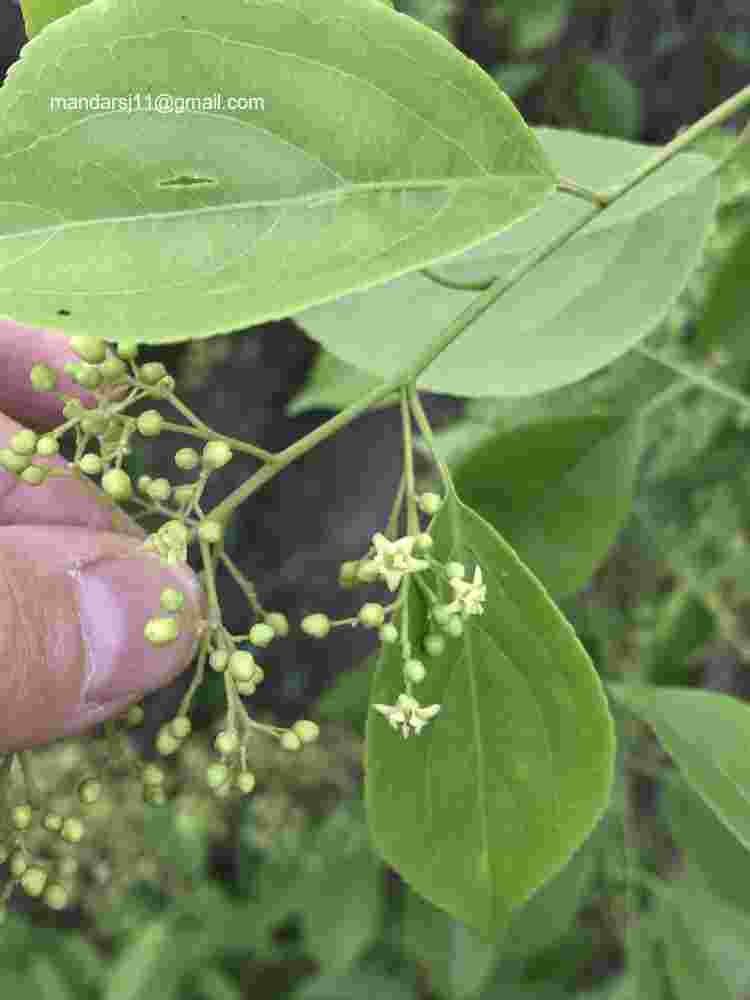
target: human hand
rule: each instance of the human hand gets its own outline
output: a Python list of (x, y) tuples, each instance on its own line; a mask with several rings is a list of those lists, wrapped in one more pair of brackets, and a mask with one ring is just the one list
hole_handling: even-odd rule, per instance
[[(188, 665), (197, 648), (197, 622), (206, 613), (199, 581), (188, 566), (167, 566), (139, 546), (146, 534), (136, 522), (120, 513), (117, 533), (112, 529), (112, 515), (85, 484), (66, 477), (50, 477), (40, 486), (28, 485), (0, 467), (0, 751), (28, 747), (71, 735), (118, 714), (147, 692), (165, 684)], [(77, 360), (63, 335), (52, 331), (31, 330), (0, 319), (0, 448), (23, 426), (41, 431), (61, 424), (62, 403), (51, 393), (34, 393), (28, 375), (33, 364), (46, 363), (60, 373), (59, 391), (78, 397), (87, 407), (95, 404), (94, 397), (63, 374), (64, 362)], [(185, 592), (178, 639), (157, 648), (143, 637), (144, 622), (158, 612), (161, 590), (169, 586)], [(42, 461), (65, 468), (65, 459), (57, 456)]]

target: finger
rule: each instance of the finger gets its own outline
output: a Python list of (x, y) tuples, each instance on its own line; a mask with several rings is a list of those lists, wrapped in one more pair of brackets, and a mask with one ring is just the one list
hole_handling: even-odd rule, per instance
[[(205, 598), (197, 578), (185, 564), (166, 566), (155, 554), (141, 551), (137, 542), (116, 534), (72, 527), (0, 527), (0, 751), (29, 747), (77, 732), (122, 712), (145, 693), (165, 684), (188, 665), (196, 649), (199, 620), (206, 615)], [(167, 586), (185, 593), (184, 608), (177, 614), (180, 635), (172, 642), (156, 648), (144, 638), (144, 625), (149, 618), (166, 614), (159, 610), (160, 593)]]
[(97, 405), (93, 394), (75, 383), (64, 372), (64, 363), (80, 360), (69, 347), (69, 337), (57, 331), (33, 329), (0, 318), (0, 369), (2, 376), (0, 395), (0, 410), (21, 423), (36, 428), (50, 428), (63, 422), (61, 401), (52, 393), (39, 393), (32, 389), (29, 374), (34, 364), (45, 363), (58, 373), (58, 392), (78, 397), (88, 408)]
[[(138, 523), (114, 506), (112, 502), (92, 480), (75, 480), (70, 476), (49, 478), (39, 486), (28, 485), (13, 474), (0, 467), (0, 527), (11, 525), (65, 525), (86, 527), (92, 530), (119, 531), (137, 538), (144, 538), (146, 533)], [(0, 448), (5, 448), (14, 434), (21, 429), (21, 425), (0, 413)], [(39, 462), (63, 469), (68, 463), (59, 455)]]

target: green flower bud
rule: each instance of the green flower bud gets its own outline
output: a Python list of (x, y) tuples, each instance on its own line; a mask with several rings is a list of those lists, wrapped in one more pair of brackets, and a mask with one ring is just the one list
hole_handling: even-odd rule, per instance
[(357, 571), (357, 580), (363, 583), (371, 583), (376, 581), (379, 577), (379, 569), (373, 561), (365, 560), (359, 563)]
[(31, 460), (26, 456), (20, 455), (8, 448), (0, 449), (0, 465), (8, 471), (17, 475), (20, 475), (31, 464)]
[(138, 431), (144, 436), (149, 437), (156, 437), (161, 433), (164, 421), (162, 415), (157, 411), (152, 409), (144, 412), (138, 416), (136, 423)]
[(26, 894), (32, 897), (37, 897), (41, 896), (46, 886), (48, 878), (47, 872), (41, 867), (36, 865), (27, 868), (20, 880), (21, 887)]
[(79, 843), (85, 834), (85, 828), (83, 823), (78, 817), (69, 817), (64, 820), (61, 832), (62, 838), (69, 843)]
[(91, 452), (83, 455), (77, 464), (81, 471), (87, 475), (94, 476), (98, 475), (102, 472), (103, 464), (100, 456)]
[(215, 650), (210, 654), (209, 661), (211, 668), (218, 672), (221, 672), (225, 670), (229, 661), (229, 653), (224, 650)]
[(385, 612), (383, 606), (377, 603), (366, 603), (361, 608), (358, 614), (358, 619), (361, 624), (367, 627), (378, 628), (384, 623), (385, 617)]
[(35, 364), (32, 368), (30, 374), (30, 379), (33, 389), (38, 392), (50, 392), (56, 390), (58, 379), (57, 373), (49, 366), (45, 364)]
[(280, 744), (285, 750), (292, 751), (299, 751), (302, 746), (302, 742), (298, 734), (292, 730), (288, 730), (283, 733), (280, 738)]
[(214, 747), (217, 752), (223, 755), (229, 755), (233, 753), (238, 749), (239, 743), (239, 738), (237, 732), (230, 730), (226, 730), (218, 733), (214, 741)]
[(430, 633), (424, 638), (423, 645), (424, 650), (429, 656), (434, 657), (440, 656), (445, 651), (446, 645), (444, 637), (437, 633)]
[(66, 420), (79, 419), (86, 411), (78, 399), (70, 399), (63, 405), (62, 415)]
[(283, 613), (277, 612), (269, 612), (264, 617), (264, 622), (273, 629), (276, 635), (282, 638), (288, 636), (290, 629), (287, 617)]
[(156, 502), (166, 502), (169, 498), (171, 494), (171, 486), (168, 480), (164, 476), (151, 481), (146, 492), (147, 496), (152, 500)]
[(463, 564), (456, 562), (449, 562), (444, 566), (446, 574), (449, 578), (459, 578), (463, 579), (465, 576), (465, 568)]
[(87, 434), (94, 435), (104, 434), (108, 429), (110, 425), (110, 419), (95, 411), (87, 411), (86, 415), (82, 417), (80, 424), (82, 431)]
[(177, 739), (182, 741), (188, 737), (192, 731), (192, 725), (190, 720), (187, 716), (181, 715), (174, 718), (169, 725), (171, 734)]
[(43, 898), (44, 903), (54, 911), (59, 911), (65, 909), (68, 905), (70, 901), (70, 895), (67, 889), (59, 883), (53, 883), (48, 885), (44, 893)]
[(97, 364), (103, 362), (106, 356), (106, 346), (104, 341), (100, 338), (92, 336), (74, 336), (70, 338), (70, 346), (74, 353), (80, 358), (92, 364)]
[(14, 807), (11, 815), (13, 827), (20, 832), (26, 830), (31, 826), (33, 818), (33, 811), (31, 805), (27, 803), (23, 803)]
[(146, 385), (153, 386), (157, 384), (167, 373), (165, 366), (160, 362), (150, 362), (141, 366), (138, 370), (138, 377), (141, 382)]
[(21, 474), (21, 480), (30, 485), (38, 486), (44, 483), (49, 474), (49, 469), (47, 466), (31, 464)]
[(414, 550), (423, 554), (429, 551), (434, 546), (434, 541), (432, 537), (429, 533), (423, 532), (416, 536), (414, 544)]
[(160, 604), (163, 610), (169, 612), (177, 612), (181, 610), (185, 601), (185, 594), (173, 588), (164, 588), (160, 595)]
[(253, 681), (249, 681), (247, 682), (236, 682), (236, 689), (238, 694), (245, 697), (251, 696), (256, 692), (257, 684)]
[(194, 489), (194, 485), (184, 484), (173, 488), (173, 501), (179, 506), (183, 506), (189, 503), (193, 495)]
[(442, 504), (442, 499), (437, 493), (427, 492), (416, 497), (417, 503), (420, 510), (429, 516), (436, 515)]
[(453, 612), (446, 604), (434, 604), (431, 610), (432, 619), (441, 627), (446, 627), (448, 623), (454, 616)]
[(58, 439), (49, 433), (39, 438), (36, 447), (36, 454), (43, 457), (48, 457), (53, 456), (59, 453), (60, 447)]
[(188, 471), (194, 469), (198, 464), (200, 460), (200, 456), (196, 450), (190, 447), (183, 447), (178, 450), (174, 456), (175, 463), (180, 469)]
[(116, 501), (121, 502), (125, 501), (131, 498), (133, 493), (132, 484), (130, 477), (123, 469), (114, 468), (109, 470), (102, 476), (101, 483), (103, 491)]
[(120, 358), (108, 357), (99, 366), (99, 371), (102, 377), (102, 380), (108, 384), (113, 384), (122, 380), (127, 373), (127, 366)]
[(103, 380), (102, 375), (98, 368), (79, 365), (74, 372), (70, 373), (76, 383), (90, 390), (94, 390), (100, 387)]
[(256, 783), (256, 778), (251, 772), (245, 771), (238, 775), (235, 781), (236, 786), (239, 792), (244, 795), (248, 795), (254, 790)]
[(222, 540), (224, 532), (223, 525), (218, 521), (209, 519), (205, 519), (200, 524), (197, 530), (197, 533), (200, 539), (209, 544), (217, 544)]
[(175, 640), (179, 633), (178, 625), (176, 619), (172, 618), (155, 617), (148, 620), (144, 628), (144, 636), (146, 640), (154, 645), (158, 646), (166, 644)]
[(150, 476), (145, 474), (138, 477), (137, 484), (138, 491), (146, 495), (148, 494), (148, 490), (152, 483), (154, 479)]
[(257, 685), (261, 683), (264, 679), (265, 675), (263, 670), (260, 666), (256, 664), (253, 677), (252, 682)]
[(275, 631), (268, 623), (258, 623), (252, 627), (249, 633), (249, 641), (253, 644), (260, 647), (267, 647), (275, 637)]
[(23, 850), (17, 849), (11, 854), (9, 862), (9, 869), (14, 878), (20, 879), (29, 866), (28, 860), (27, 856)]
[(230, 655), (228, 663), (230, 674), (236, 681), (245, 682), (253, 680), (255, 669), (255, 661), (251, 653), (244, 651), (235, 651)]
[(211, 763), (206, 770), (206, 780), (208, 785), (213, 789), (218, 789), (229, 779), (229, 769), (225, 764), (219, 763)]
[(378, 634), (381, 642), (392, 644), (398, 641), (399, 637), (399, 633), (397, 627), (391, 623), (387, 623), (381, 627)]
[(45, 815), (43, 822), (44, 828), (50, 832), (58, 833), (62, 829), (63, 821), (63, 817), (59, 814), (50, 812)]
[(31, 456), (35, 454), (38, 439), (38, 435), (33, 431), (28, 429), (23, 429), (12, 436), (9, 443), (11, 449), (17, 454), (27, 456)]
[(316, 613), (304, 617), (301, 622), (301, 628), (304, 633), (314, 638), (323, 639), (329, 634), (331, 627), (330, 620), (327, 615), (320, 613)]
[(406, 678), (410, 681), (417, 684), (422, 682), (426, 675), (426, 670), (422, 662), (416, 659), (408, 659), (404, 666), (404, 673)]
[(117, 344), (117, 353), (119, 357), (127, 361), (132, 361), (136, 359), (139, 352), (139, 348), (137, 344), (131, 341), (132, 342), (121, 342)]
[(167, 726), (162, 726), (158, 732), (155, 746), (158, 753), (163, 756), (168, 756), (175, 753), (180, 747), (180, 741), (176, 739)]
[(292, 729), (303, 743), (307, 744), (315, 742), (318, 739), (320, 732), (318, 725), (313, 721), (305, 719), (301, 719), (293, 724)]
[(125, 716), (125, 722), (128, 728), (135, 728), (143, 724), (145, 716), (143, 708), (139, 705), (131, 705)]
[(149, 763), (144, 766), (141, 777), (143, 784), (147, 786), (161, 786), (165, 780), (165, 773), (157, 764)]
[(233, 454), (226, 442), (219, 440), (210, 440), (204, 447), (202, 453), (202, 462), (204, 469), (211, 470), (216, 470), (226, 465), (232, 459)]
[(163, 788), (151, 785), (144, 785), (142, 791), (142, 797), (144, 802), (150, 805), (159, 806), (164, 805), (166, 801), (166, 794)]
[(81, 782), (78, 787), (78, 797), (80, 802), (85, 805), (90, 805), (98, 801), (101, 796), (102, 790), (102, 785), (97, 779), (89, 778)]
[(358, 561), (345, 561), (340, 566), (338, 582), (341, 587), (345, 589), (350, 589), (357, 583), (357, 577)]
[(76, 858), (69, 855), (62, 857), (58, 858), (57, 863), (57, 873), (59, 878), (64, 879), (71, 879), (75, 877), (79, 870), (79, 864)]
[(446, 626), (446, 631), (449, 636), (453, 638), (458, 638), (462, 636), (464, 631), (464, 626), (460, 617), (456, 615), (452, 617)]

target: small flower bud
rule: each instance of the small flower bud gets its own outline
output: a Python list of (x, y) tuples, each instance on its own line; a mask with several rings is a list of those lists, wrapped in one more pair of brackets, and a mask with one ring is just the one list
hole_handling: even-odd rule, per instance
[(59, 813), (48, 812), (43, 819), (43, 825), (46, 830), (57, 833), (62, 829), (63, 822), (63, 818)]
[(110, 425), (110, 420), (102, 414), (95, 411), (88, 411), (81, 420), (80, 427), (86, 434), (93, 435), (104, 434), (108, 429)]
[(30, 827), (33, 819), (33, 812), (30, 804), (24, 803), (14, 807), (11, 814), (13, 827), (19, 831), (24, 831)]
[(74, 336), (70, 338), (70, 344), (71, 348), (76, 355), (83, 360), (92, 364), (97, 364), (103, 362), (106, 356), (106, 346), (104, 341), (100, 338), (92, 336)]
[(36, 454), (43, 457), (49, 457), (58, 454), (60, 449), (59, 441), (53, 435), (49, 434), (39, 438), (36, 447)]
[(14, 878), (20, 879), (29, 866), (28, 860), (27, 856), (23, 850), (17, 849), (11, 854), (9, 862), (9, 869)]
[(235, 781), (236, 786), (239, 792), (244, 795), (248, 795), (254, 790), (256, 783), (256, 778), (251, 772), (245, 771), (238, 775)]
[(445, 651), (446, 645), (444, 637), (438, 633), (430, 633), (423, 639), (423, 647), (426, 654), (432, 657), (440, 656)]
[(379, 570), (376, 562), (365, 560), (358, 564), (357, 575), (357, 580), (363, 583), (371, 583), (377, 580), (379, 576)]
[(424, 532), (419, 534), (415, 537), (414, 547), (415, 551), (423, 554), (429, 551), (434, 546), (434, 541), (432, 537), (429, 533)]
[(79, 469), (87, 475), (94, 476), (98, 475), (102, 472), (103, 466), (100, 456), (94, 453), (85, 453), (80, 459), (78, 463)]
[(158, 646), (166, 644), (175, 640), (179, 633), (178, 625), (176, 619), (172, 618), (161, 618), (155, 617), (148, 620), (144, 628), (144, 636), (146, 640), (154, 645)]
[(174, 738), (181, 741), (187, 738), (192, 733), (192, 725), (190, 720), (187, 716), (179, 715), (174, 718), (169, 725), (170, 731)]
[(227, 651), (223, 650), (215, 650), (210, 654), (209, 661), (211, 668), (218, 672), (221, 672), (225, 670), (229, 661), (229, 655)]
[(77, 419), (81, 418), (86, 411), (78, 399), (72, 398), (67, 400), (63, 407), (62, 414), (66, 420)]
[(185, 598), (184, 593), (172, 588), (167, 587), (162, 590), (160, 596), (160, 605), (163, 610), (169, 612), (177, 612), (181, 610), (184, 604)]
[(146, 492), (147, 496), (152, 500), (156, 502), (166, 502), (170, 497), (172, 490), (170, 483), (166, 478), (161, 477), (151, 481)]
[(90, 805), (96, 802), (101, 797), (102, 785), (97, 779), (89, 778), (81, 782), (78, 787), (78, 797), (80, 802), (84, 805)]
[(426, 670), (422, 662), (416, 659), (408, 659), (404, 666), (404, 673), (406, 678), (410, 681), (417, 684), (422, 682), (426, 675)]
[(75, 372), (71, 374), (76, 383), (90, 390), (95, 390), (101, 386), (103, 379), (100, 370), (96, 367), (91, 367), (84, 365), (78, 365)]
[(144, 802), (150, 805), (159, 806), (164, 805), (166, 801), (166, 794), (163, 788), (152, 785), (144, 785), (142, 789), (142, 798)]
[(167, 726), (162, 726), (158, 732), (155, 745), (158, 753), (163, 756), (168, 756), (177, 752), (180, 747), (180, 740), (176, 739)]
[(387, 623), (381, 627), (378, 634), (381, 642), (392, 644), (398, 641), (399, 635), (397, 627), (391, 623)]
[(154, 479), (150, 476), (145, 474), (138, 477), (137, 484), (138, 491), (144, 495), (148, 495), (148, 490)]
[(165, 366), (160, 362), (150, 362), (141, 366), (138, 370), (138, 378), (143, 384), (151, 386), (156, 385), (167, 373)]
[(200, 460), (200, 456), (196, 450), (190, 447), (183, 447), (178, 450), (174, 456), (175, 463), (180, 469), (188, 471), (194, 469), (198, 464)]
[(436, 515), (442, 504), (442, 499), (437, 493), (427, 492), (416, 497), (417, 504), (420, 510), (429, 516)]
[(80, 842), (84, 835), (85, 830), (84, 825), (80, 819), (76, 817), (69, 817), (64, 820), (61, 832), (62, 839), (70, 843), (76, 843)]
[(137, 358), (139, 351), (138, 345), (134, 342), (119, 342), (116, 349), (119, 357), (127, 361), (132, 361)]
[(270, 612), (264, 616), (264, 622), (273, 629), (276, 635), (282, 638), (288, 636), (290, 630), (287, 617), (282, 612)]
[(143, 784), (147, 786), (160, 786), (164, 783), (165, 777), (164, 770), (154, 763), (149, 763), (144, 766), (141, 777)]
[(453, 638), (458, 638), (462, 636), (464, 631), (464, 626), (460, 616), (454, 615), (449, 621), (446, 626), (445, 629), (448, 635)]
[(217, 752), (223, 755), (229, 755), (235, 752), (239, 745), (239, 741), (238, 734), (234, 731), (230, 730), (226, 730), (218, 733), (214, 741), (214, 747)]
[(202, 462), (204, 469), (211, 470), (215, 470), (223, 467), (232, 459), (233, 454), (226, 442), (219, 440), (210, 440), (204, 447), (202, 453)]
[(189, 503), (194, 493), (194, 486), (189, 484), (177, 486), (173, 488), (173, 501), (179, 506), (183, 506)]
[(49, 366), (45, 364), (35, 364), (32, 368), (30, 374), (30, 379), (33, 389), (38, 392), (50, 392), (56, 390), (58, 379), (57, 373)]
[(357, 583), (357, 573), (358, 565), (357, 561), (345, 561), (340, 566), (338, 582), (341, 587), (346, 589), (350, 589)]
[(432, 619), (441, 627), (446, 627), (449, 621), (454, 617), (454, 613), (447, 605), (441, 604), (435, 604), (431, 610)]
[(44, 483), (49, 474), (49, 470), (48, 466), (32, 464), (27, 467), (21, 474), (21, 480), (30, 485), (38, 486)]
[(275, 631), (268, 623), (258, 623), (252, 627), (249, 633), (249, 641), (253, 644), (260, 647), (267, 647), (275, 637)]
[(145, 716), (143, 708), (139, 705), (132, 705), (128, 710), (125, 716), (125, 722), (128, 728), (135, 728), (143, 724)]
[(115, 500), (120, 502), (125, 501), (131, 498), (133, 492), (131, 479), (125, 471), (117, 468), (113, 468), (108, 470), (102, 477), (101, 482), (102, 490)]
[(330, 620), (327, 615), (320, 613), (316, 613), (304, 617), (301, 622), (301, 628), (304, 633), (314, 638), (323, 639), (329, 634), (331, 627)]
[(99, 370), (103, 380), (108, 384), (113, 384), (123, 379), (127, 372), (127, 366), (121, 359), (114, 357), (107, 357), (99, 366)]
[(220, 542), (223, 537), (224, 531), (223, 525), (218, 521), (209, 519), (205, 519), (200, 524), (197, 530), (198, 535), (201, 540), (210, 544), (216, 544)]
[(9, 442), (10, 448), (16, 453), (20, 455), (30, 456), (35, 455), (38, 438), (37, 434), (33, 430), (23, 429), (12, 436)]
[(303, 743), (307, 744), (315, 742), (318, 739), (320, 732), (318, 725), (313, 721), (305, 719), (301, 719), (293, 724), (292, 729)]
[(51, 883), (45, 890), (43, 898), (44, 903), (53, 910), (58, 911), (63, 910), (70, 903), (70, 895), (67, 889), (62, 885), (58, 883)]
[(384, 622), (385, 618), (385, 614), (383, 606), (377, 603), (366, 603), (361, 608), (358, 614), (358, 619), (363, 626), (374, 628), (379, 628)]
[(280, 738), (280, 744), (285, 750), (292, 751), (296, 751), (300, 750), (302, 746), (302, 742), (298, 734), (292, 730), (288, 730), (283, 733)]
[(164, 421), (162, 415), (157, 411), (152, 409), (144, 412), (139, 415), (136, 422), (137, 428), (140, 434), (147, 437), (155, 437), (160, 435)]
[(236, 682), (236, 689), (238, 694), (244, 697), (252, 696), (256, 692), (257, 684), (253, 681), (249, 681), (247, 682)]
[(23, 874), (20, 880), (21, 887), (26, 894), (32, 897), (37, 897), (41, 896), (46, 886), (48, 878), (47, 872), (41, 867), (35, 865), (28, 868)]
[(449, 578), (459, 578), (463, 579), (465, 576), (465, 569), (464, 565), (458, 562), (448, 562), (444, 567), (446, 574)]
[(244, 651), (235, 651), (230, 655), (228, 663), (230, 673), (234, 680), (241, 682), (247, 682), (253, 680), (255, 669), (255, 661), (251, 653)]
[(225, 764), (219, 763), (211, 763), (206, 770), (206, 780), (208, 785), (213, 789), (217, 789), (223, 785), (229, 777), (229, 769)]
[(31, 464), (31, 460), (26, 456), (17, 454), (9, 448), (0, 449), (0, 465), (8, 471), (17, 475), (20, 475)]

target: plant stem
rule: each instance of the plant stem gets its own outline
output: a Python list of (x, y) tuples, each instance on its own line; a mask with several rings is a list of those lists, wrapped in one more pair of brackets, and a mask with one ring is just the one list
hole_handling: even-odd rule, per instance
[(607, 196), (585, 187), (571, 180), (567, 179), (561, 178), (555, 187), (559, 192), (572, 195), (602, 208), (607, 204)]
[(681, 375), (692, 383), (706, 390), (722, 397), (736, 404), (746, 410), (750, 410), (750, 398), (726, 385), (713, 379), (698, 369), (688, 364), (667, 358), (641, 344), (634, 348), (644, 356)]
[(442, 482), (447, 492), (456, 492), (447, 466), (437, 450), (433, 433), (415, 387), (412, 385), (409, 389), (409, 400), (416, 422), (426, 441), (439, 472)]
[(195, 427), (191, 427), (165, 420), (162, 424), (162, 429), (208, 440), (222, 440), (236, 451), (248, 454), (265, 462), (273, 461), (274, 454), (254, 445), (236, 438), (230, 437), (214, 431), (209, 428), (205, 429)]
[(401, 392), (400, 402), (401, 406), (403, 442), (404, 477), (406, 493), (407, 511), (407, 535), (414, 536), (419, 533), (419, 521), (416, 503), (415, 482), (411, 414), (409, 409), (407, 395), (408, 391), (405, 387)]

